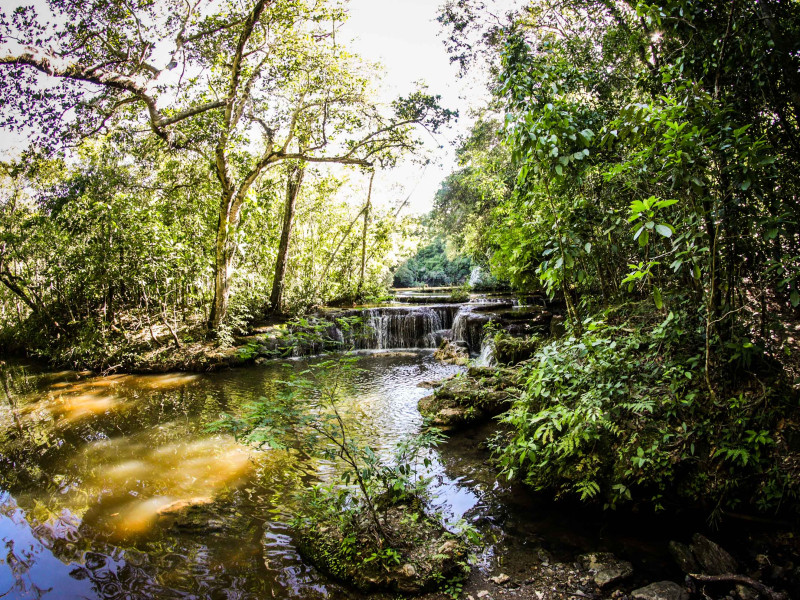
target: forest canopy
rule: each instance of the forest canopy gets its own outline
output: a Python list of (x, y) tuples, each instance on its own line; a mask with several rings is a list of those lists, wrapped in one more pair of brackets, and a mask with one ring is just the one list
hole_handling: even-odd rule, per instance
[(336, 40), (336, 31), (348, 14), (338, 2), (228, 2), (208, 4), (176, 1), (119, 3), (52, 0), (45, 5), (0, 11), (0, 125), (29, 139), (21, 159), (4, 165), (0, 265), (2, 331), (7, 337), (67, 340), (70, 347), (86, 345), (86, 353), (105, 345), (119, 332), (165, 325), (177, 346), (181, 324), (203, 321), (211, 334), (225, 339), (254, 320), (274, 314), (295, 313), (326, 302), (364, 299), (384, 291), (407, 218), (372, 196), (374, 174), (406, 157), (421, 157), (422, 138), (450, 122), (457, 113), (439, 106), (439, 99), (420, 87), (388, 104), (377, 99), (378, 69)]

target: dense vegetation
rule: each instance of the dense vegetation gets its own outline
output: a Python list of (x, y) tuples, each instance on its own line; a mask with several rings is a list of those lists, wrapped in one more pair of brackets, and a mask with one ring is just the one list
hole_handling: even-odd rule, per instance
[(0, 14), (2, 128), (28, 135), (31, 144), (15, 163), (3, 165), (0, 234), (0, 326), (5, 345), (18, 345), (75, 365), (112, 366), (137, 338), (182, 345), (185, 329), (190, 340), (210, 333), (224, 342), (250, 322), (270, 315), (301, 312), (317, 304), (368, 299), (385, 291), (396, 245), (408, 223), (372, 194), (374, 174), (422, 148), (421, 132), (432, 132), (455, 116), (422, 88), (385, 106), (374, 97), (377, 70), (336, 41), (336, 31), (347, 15), (336, 2), (225, 2), (208, 7), (177, 1), (120, 3), (51, 1), (38, 12), (32, 6)]
[(49, 0), (49, 15), (27, 8), (0, 14), (0, 121), (4, 128), (29, 135), (30, 147), (16, 163), (2, 165), (0, 211), (0, 340), (74, 365), (119, 366), (138, 344), (176, 346), (207, 336), (226, 342), (255, 321), (327, 304), (375, 300), (389, 285), (460, 285), (475, 265), (489, 265), (493, 276), (521, 293), (543, 290), (566, 312), (568, 335), (546, 342), (523, 368), (527, 388), (506, 418), (511, 433), (496, 440), (496, 454), (506, 473), (540, 488), (615, 505), (634, 500), (660, 507), (689, 498), (719, 510), (745, 504), (765, 510), (785, 509), (798, 494), (797, 333), (800, 302), (800, 2), (788, 1), (711, 0), (538, 0), (501, 20), (476, 0), (449, 0), (440, 13), (452, 57), (467, 73), (488, 66), (492, 99), (458, 149), (459, 168), (443, 182), (433, 204), (431, 241), (392, 273), (408, 222), (372, 198), (375, 173), (420, 150), (420, 130), (436, 131), (455, 116), (422, 88), (383, 107), (373, 96), (374, 69), (335, 40), (347, 10), (335, 2), (223, 2), (206, 12), (179, 0), (119, 2)]
[(394, 273), (393, 283), (395, 287), (437, 286), (446, 286), (461, 285), (468, 282), (472, 269), (473, 264), (469, 257), (459, 254), (451, 257), (443, 237), (437, 236), (428, 244), (419, 248), (415, 254), (400, 265)]
[(462, 241), (472, 255), (490, 255), (494, 274), (510, 279), (518, 290), (543, 288), (565, 304), (571, 335), (543, 346), (528, 368), (528, 390), (506, 419), (514, 428), (510, 439), (498, 441), (498, 454), (509, 476), (519, 474), (536, 487), (616, 505), (634, 498), (661, 507), (678, 495), (724, 509), (743, 503), (777, 511), (798, 495), (798, 475), (793, 467), (797, 432), (797, 391), (790, 389), (798, 348), (793, 335), (800, 305), (800, 210), (798, 181), (800, 2), (733, 2), (548, 0), (531, 4), (499, 26), (470, 1), (449, 1), (442, 14), (453, 56), (468, 69), (474, 60), (489, 60), (495, 104), (461, 147), (461, 167), (441, 188), (434, 214), (443, 231)]

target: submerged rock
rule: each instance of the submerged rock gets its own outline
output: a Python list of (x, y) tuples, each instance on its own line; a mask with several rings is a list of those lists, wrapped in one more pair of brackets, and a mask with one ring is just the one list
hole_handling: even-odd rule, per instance
[(649, 585), (635, 590), (630, 593), (633, 600), (688, 600), (689, 596), (688, 592), (682, 587), (676, 583), (669, 581), (662, 581), (653, 583)]
[(613, 554), (604, 552), (581, 555), (578, 559), (582, 567), (590, 571), (596, 584), (601, 588), (603, 588), (619, 582), (629, 577), (633, 574), (633, 568), (631, 563), (616, 558)]

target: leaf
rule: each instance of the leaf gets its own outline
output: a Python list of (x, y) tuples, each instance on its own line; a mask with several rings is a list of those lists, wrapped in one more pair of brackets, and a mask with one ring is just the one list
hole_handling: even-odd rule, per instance
[(561, 164), (557, 164), (555, 167), (555, 170), (558, 176), (562, 176), (563, 174), (563, 168)]
[(669, 238), (671, 237), (673, 233), (672, 229), (668, 226), (664, 224), (656, 224), (655, 227), (655, 231), (664, 237)]
[(658, 287), (653, 287), (653, 297), (655, 305), (658, 310), (662, 310), (663, 306), (663, 301), (661, 292)]
[(797, 307), (800, 303), (800, 293), (796, 290), (792, 292), (790, 297), (790, 301), (793, 307)]
[(592, 244), (587, 242), (584, 247), (587, 254), (589, 254), (590, 253), (592, 248)]

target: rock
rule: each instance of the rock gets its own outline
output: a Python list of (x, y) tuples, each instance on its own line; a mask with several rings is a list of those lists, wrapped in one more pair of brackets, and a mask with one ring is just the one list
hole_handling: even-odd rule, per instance
[(675, 541), (670, 541), (668, 547), (670, 553), (681, 570), (686, 574), (697, 573), (700, 571), (700, 567), (691, 550), (688, 545)]
[(488, 597), (490, 593), (489, 592), (488, 590), (482, 590), (477, 593), (477, 597), (480, 598), (478, 599)]
[(258, 365), (263, 365), (268, 363), (270, 361), (266, 358), (264, 357), (260, 357), (255, 359), (255, 364)]
[(437, 413), (433, 418), (433, 424), (441, 426), (449, 426), (457, 423), (464, 419), (466, 409), (460, 408), (444, 408)]
[(540, 339), (537, 337), (516, 337), (502, 336), (495, 340), (495, 356), (497, 363), (505, 365), (513, 365), (533, 357), (540, 344)]
[(434, 353), (434, 358), (447, 364), (466, 365), (469, 360), (469, 350), (457, 342), (452, 342), (449, 340), (444, 340), (437, 350)]
[(749, 587), (741, 584), (737, 584), (735, 590), (736, 588), (736, 594), (740, 600), (758, 600), (759, 595), (756, 591)]
[(501, 574), (494, 577), (490, 577), (489, 580), (497, 585), (501, 586), (508, 584), (511, 580), (510, 576), (506, 574)]
[(737, 569), (737, 562), (731, 555), (717, 544), (697, 532), (693, 537), (690, 547), (692, 553), (696, 559), (704, 573), (711, 575), (718, 575), (736, 573)]
[(633, 574), (633, 567), (629, 562), (618, 559), (611, 553), (590, 553), (579, 557), (579, 561), (584, 568), (593, 572), (593, 578), (595, 582), (599, 587), (603, 588), (627, 578)]
[(454, 540), (448, 540), (437, 549), (437, 554), (444, 555), (449, 557), (456, 553), (460, 552), (461, 549), (458, 543)]
[(676, 583), (669, 581), (660, 581), (635, 590), (630, 593), (633, 600), (688, 600), (689, 595), (685, 589)]
[(413, 565), (408, 563), (404, 565), (401, 569), (402, 573), (405, 577), (412, 578), (416, 576), (417, 572)]
[(215, 501), (210, 497), (194, 497), (192, 498), (177, 500), (159, 508), (157, 514), (160, 516), (175, 514), (183, 512), (192, 507), (197, 506), (202, 506), (211, 504)]

